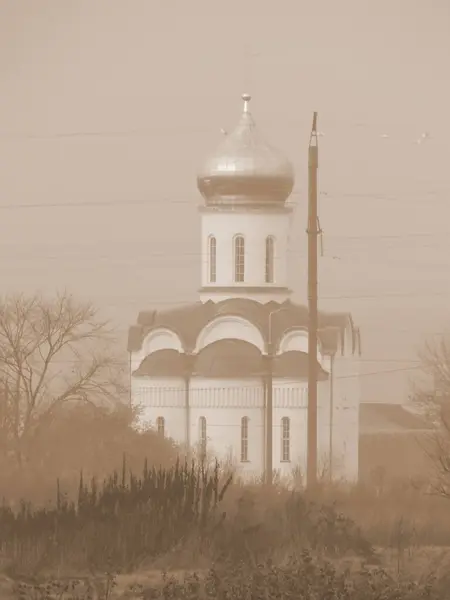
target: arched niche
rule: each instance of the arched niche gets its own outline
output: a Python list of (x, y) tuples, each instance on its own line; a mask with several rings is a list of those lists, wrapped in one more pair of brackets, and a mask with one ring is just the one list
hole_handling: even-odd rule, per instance
[[(276, 353), (277, 355), (294, 351), (308, 354), (308, 331), (304, 328), (293, 328), (284, 333), (278, 345)], [(320, 341), (318, 341), (317, 348), (317, 354), (318, 362), (322, 364), (323, 356), (322, 347)]]
[(147, 356), (162, 350), (173, 350), (180, 353), (184, 353), (184, 349), (181, 340), (175, 332), (168, 328), (156, 328), (147, 333), (143, 340), (142, 345), (140, 350), (131, 353), (130, 360), (130, 367), (132, 372), (136, 371)]
[(195, 350), (196, 355), (198, 353), (209, 345), (222, 340), (240, 340), (248, 343), (256, 347), (262, 354), (266, 354), (265, 342), (261, 331), (254, 324), (242, 317), (230, 315), (218, 316), (210, 322), (202, 329), (197, 338)]
[(180, 353), (184, 352), (183, 346), (180, 339), (176, 333), (170, 329), (166, 328), (158, 328), (149, 332), (144, 338), (141, 352), (143, 353), (144, 357), (161, 350), (175, 350)]

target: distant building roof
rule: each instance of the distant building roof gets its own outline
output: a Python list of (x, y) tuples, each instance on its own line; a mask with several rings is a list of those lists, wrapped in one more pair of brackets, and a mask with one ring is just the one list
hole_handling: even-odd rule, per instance
[(413, 412), (409, 408), (399, 404), (377, 403), (362, 403), (360, 406), (360, 434), (400, 433), (417, 432), (433, 429), (431, 423), (424, 417)]

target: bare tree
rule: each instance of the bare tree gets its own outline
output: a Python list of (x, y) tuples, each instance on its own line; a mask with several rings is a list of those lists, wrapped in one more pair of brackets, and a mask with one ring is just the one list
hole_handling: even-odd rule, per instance
[(431, 472), (430, 491), (450, 499), (450, 335), (441, 335), (438, 340), (431, 341), (426, 343), (420, 355), (422, 371), (425, 376), (425, 382), (417, 386), (414, 396), (416, 403), (421, 406), (432, 427), (421, 444), (422, 448), (429, 459), (433, 472)]
[(421, 361), (421, 368), (426, 378), (426, 382), (418, 387), (415, 394), (416, 398), (419, 402), (426, 410), (427, 415), (434, 421), (436, 425), (440, 425), (443, 419), (450, 420), (450, 336), (444, 335), (437, 340), (427, 342), (419, 356)]
[(116, 402), (121, 391), (120, 382), (120, 366), (113, 355), (114, 339), (108, 323), (98, 319), (96, 309), (89, 303), (78, 302), (69, 294), (63, 292), (50, 301), (39, 295), (28, 297), (23, 295), (9, 296), (0, 300), (0, 435), (1, 439), (0, 447), (14, 453), (20, 465), (24, 457), (25, 448), (60, 407), (73, 401), (100, 404)]

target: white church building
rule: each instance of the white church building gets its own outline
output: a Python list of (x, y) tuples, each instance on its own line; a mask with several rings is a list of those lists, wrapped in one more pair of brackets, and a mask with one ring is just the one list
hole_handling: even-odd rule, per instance
[[(292, 208), (287, 202), (294, 185), (294, 171), (290, 162), (260, 137), (249, 109), (250, 96), (243, 95), (244, 109), (237, 127), (228, 134), (199, 172), (196, 182), (204, 203), (200, 206), (201, 232), (201, 285), (198, 302), (177, 308), (141, 312), (129, 332), (128, 350), (130, 354), (132, 402), (142, 408), (142, 417), (164, 435), (187, 447), (198, 448), (223, 460), (231, 460), (243, 476), (261, 475), (265, 468), (266, 408), (268, 382), (272, 380), (273, 424), (273, 468), (282, 478), (306, 471), (308, 388), (308, 308), (291, 301), (287, 268), (289, 233)], [(358, 477), (358, 454), (360, 385), (358, 372), (360, 337), (349, 313), (319, 313), (318, 455), (319, 473), (337, 480), (356, 481)]]

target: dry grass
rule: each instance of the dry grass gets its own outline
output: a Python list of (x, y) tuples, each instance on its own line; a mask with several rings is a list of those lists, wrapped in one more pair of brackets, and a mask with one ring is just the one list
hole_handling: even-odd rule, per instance
[[(29, 470), (37, 475), (34, 481), (23, 471), (21, 480), (0, 472), (0, 484), (13, 502), (12, 513), (5, 504), (0, 514), (0, 598), (42, 599), (177, 598), (300, 598), (306, 600), (417, 600), (421, 598), (440, 600), (448, 598), (450, 563), (450, 501), (424, 493), (417, 485), (377, 481), (354, 488), (323, 485), (312, 494), (288, 490), (281, 485), (271, 486), (231, 484), (217, 466), (208, 472), (202, 465), (176, 464), (173, 447), (151, 434), (138, 435), (130, 429), (126, 417), (95, 415), (86, 411), (61, 419), (49, 433), (48, 440), (36, 441), (35, 452), (30, 458)], [(159, 468), (144, 467), (142, 474), (136, 475), (149, 448)], [(118, 471), (112, 472), (123, 456), (120, 448), (125, 450), (126, 460)], [(81, 481), (76, 466), (80, 460), (84, 468)], [(29, 506), (18, 503), (19, 497), (27, 498)], [(85, 441), (80, 455), (80, 430)], [(59, 481), (58, 494), (55, 488), (56, 477)], [(54, 456), (47, 463), (43, 456)]]
[[(44, 518), (33, 511), (16, 515), (15, 528), (1, 547), (9, 578), (0, 579), (0, 598), (132, 598), (289, 598), (344, 600), (382, 599), (389, 600), (444, 599), (450, 586), (450, 507), (447, 500), (430, 496), (413, 487), (393, 486), (380, 493), (366, 487), (350, 489), (323, 487), (313, 497), (276, 486), (270, 489), (260, 486), (225, 485), (219, 469), (206, 473), (199, 464), (194, 468), (180, 465), (169, 470), (145, 472), (140, 478), (126, 477), (126, 470), (109, 478), (109, 488), (97, 484), (81, 487), (72, 511), (59, 505)], [(50, 535), (56, 545), (51, 547), (39, 543)], [(105, 500), (112, 493), (118, 502), (108, 504)], [(75, 577), (79, 580), (75, 590), (68, 590)], [(55, 523), (59, 523), (59, 534), (55, 536)], [(60, 528), (65, 518), (68, 529)], [(14, 580), (21, 580), (20, 590)]]

